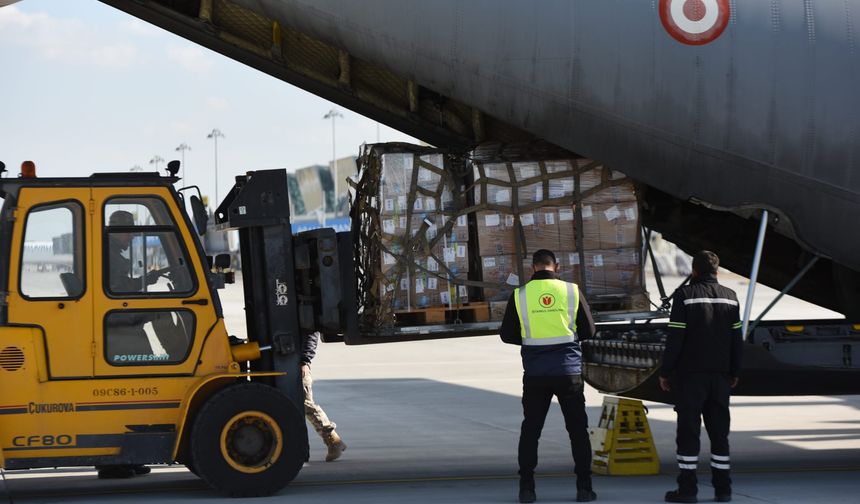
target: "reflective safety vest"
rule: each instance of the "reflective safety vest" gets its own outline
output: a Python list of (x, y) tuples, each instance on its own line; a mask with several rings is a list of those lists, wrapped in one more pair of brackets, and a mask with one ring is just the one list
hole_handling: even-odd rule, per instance
[(530, 280), (524, 288), (517, 288), (514, 293), (514, 298), (521, 329), (522, 346), (540, 346), (576, 342), (576, 321), (579, 304), (579, 290), (576, 284), (556, 279)]

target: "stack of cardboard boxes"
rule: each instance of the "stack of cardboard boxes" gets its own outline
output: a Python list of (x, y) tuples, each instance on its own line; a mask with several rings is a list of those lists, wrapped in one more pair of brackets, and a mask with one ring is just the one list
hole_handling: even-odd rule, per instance
[[(583, 171), (592, 162), (583, 158), (542, 162), (475, 163), (474, 169), (476, 182), (474, 193), (476, 203), (486, 202), (483, 209), (476, 212), (482, 281), (487, 285), (483, 290), (485, 300), (490, 301), (492, 318), (500, 319), (512, 290), (528, 281), (532, 274), (531, 255), (540, 248), (555, 252), (560, 268), (560, 278), (583, 285), (590, 299), (606, 296), (625, 297), (641, 290), (639, 255), (639, 221), (637, 200), (633, 184), (622, 175), (601, 166)], [(582, 229), (577, 233), (577, 212), (581, 213)], [(558, 199), (567, 202), (559, 206)]]
[(580, 183), (584, 196), (580, 209), (582, 216), (582, 248), (584, 252), (585, 276), (589, 295), (595, 298), (602, 296), (626, 296), (643, 291), (640, 266), (640, 229), (638, 203), (633, 183), (622, 174), (603, 168), (597, 168), (580, 174)]
[[(476, 212), (478, 244), (483, 283), (493, 285), (483, 288), (484, 299), (490, 302), (491, 318), (500, 318), (507, 300), (512, 290), (529, 280), (532, 264), (523, 269), (522, 259), (541, 249), (553, 250), (558, 254), (576, 250), (575, 235), (575, 206), (570, 203), (574, 195), (576, 159), (544, 162), (474, 163), (473, 170), (476, 183), (474, 193), (475, 203), (486, 208)], [(558, 199), (568, 200), (566, 204), (553, 204)]]
[(451, 190), (451, 183), (445, 171), (445, 156), (437, 153), (417, 154), (410, 152), (386, 152), (379, 155), (381, 166), (379, 205), (382, 256), (381, 265), (382, 280), (380, 284), (382, 300), (389, 300), (391, 309), (399, 311), (460, 304), (468, 301), (468, 288), (459, 282), (468, 278), (469, 267), (468, 220), (466, 216), (455, 216), (457, 210), (463, 208), (464, 202), (457, 198)]
[[(578, 283), (596, 309), (610, 309), (610, 300), (626, 299), (644, 292), (641, 275), (641, 242), (637, 196), (632, 180), (590, 160), (577, 158), (525, 162), (526, 156), (518, 156), (516, 161), (497, 162), (500, 157), (472, 155), (470, 189), (465, 191), (466, 178), (456, 174), (455, 164), (463, 163), (465, 158), (451, 156), (434, 149), (398, 144), (368, 146), (362, 159), (363, 172), (360, 204), (362, 233), (357, 233), (368, 253), (360, 260), (371, 296), (361, 300), (380, 321), (394, 312), (456, 306), (475, 301), (488, 301), (492, 319), (501, 319), (511, 292), (532, 278), (531, 255), (539, 249), (553, 250), (559, 262), (561, 279)], [(479, 282), (482, 288), (468, 287), (466, 282)]]

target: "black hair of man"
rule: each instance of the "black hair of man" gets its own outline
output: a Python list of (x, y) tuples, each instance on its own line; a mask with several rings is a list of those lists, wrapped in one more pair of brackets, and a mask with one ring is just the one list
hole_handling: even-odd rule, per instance
[(709, 276), (716, 275), (719, 267), (719, 257), (714, 252), (703, 250), (694, 255), (692, 266), (697, 275), (704, 276)]
[(533, 254), (533, 266), (555, 266), (557, 262), (554, 254), (552, 251), (545, 249), (540, 249)]
[(115, 210), (111, 215), (109, 219), (109, 226), (134, 226), (135, 220), (133, 214), (127, 211), (121, 210)]

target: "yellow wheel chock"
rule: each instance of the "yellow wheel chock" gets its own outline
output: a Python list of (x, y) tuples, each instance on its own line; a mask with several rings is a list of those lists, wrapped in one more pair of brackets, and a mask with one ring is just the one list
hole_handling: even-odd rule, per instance
[(609, 396), (605, 396), (598, 426), (590, 429), (590, 436), (593, 452), (592, 471), (597, 474), (612, 475), (653, 475), (659, 473), (660, 463), (646, 415), (647, 410), (641, 401)]

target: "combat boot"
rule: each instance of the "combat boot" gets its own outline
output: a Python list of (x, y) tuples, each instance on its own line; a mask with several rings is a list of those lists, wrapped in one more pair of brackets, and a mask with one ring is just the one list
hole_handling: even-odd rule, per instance
[(328, 449), (328, 451), (325, 460), (327, 462), (331, 462), (339, 458), (346, 449), (347, 446), (333, 429), (332, 431), (324, 435), (323, 439)]
[(670, 491), (665, 494), (665, 502), (678, 503), (696, 503), (698, 502), (696, 494), (684, 493), (679, 490)]

